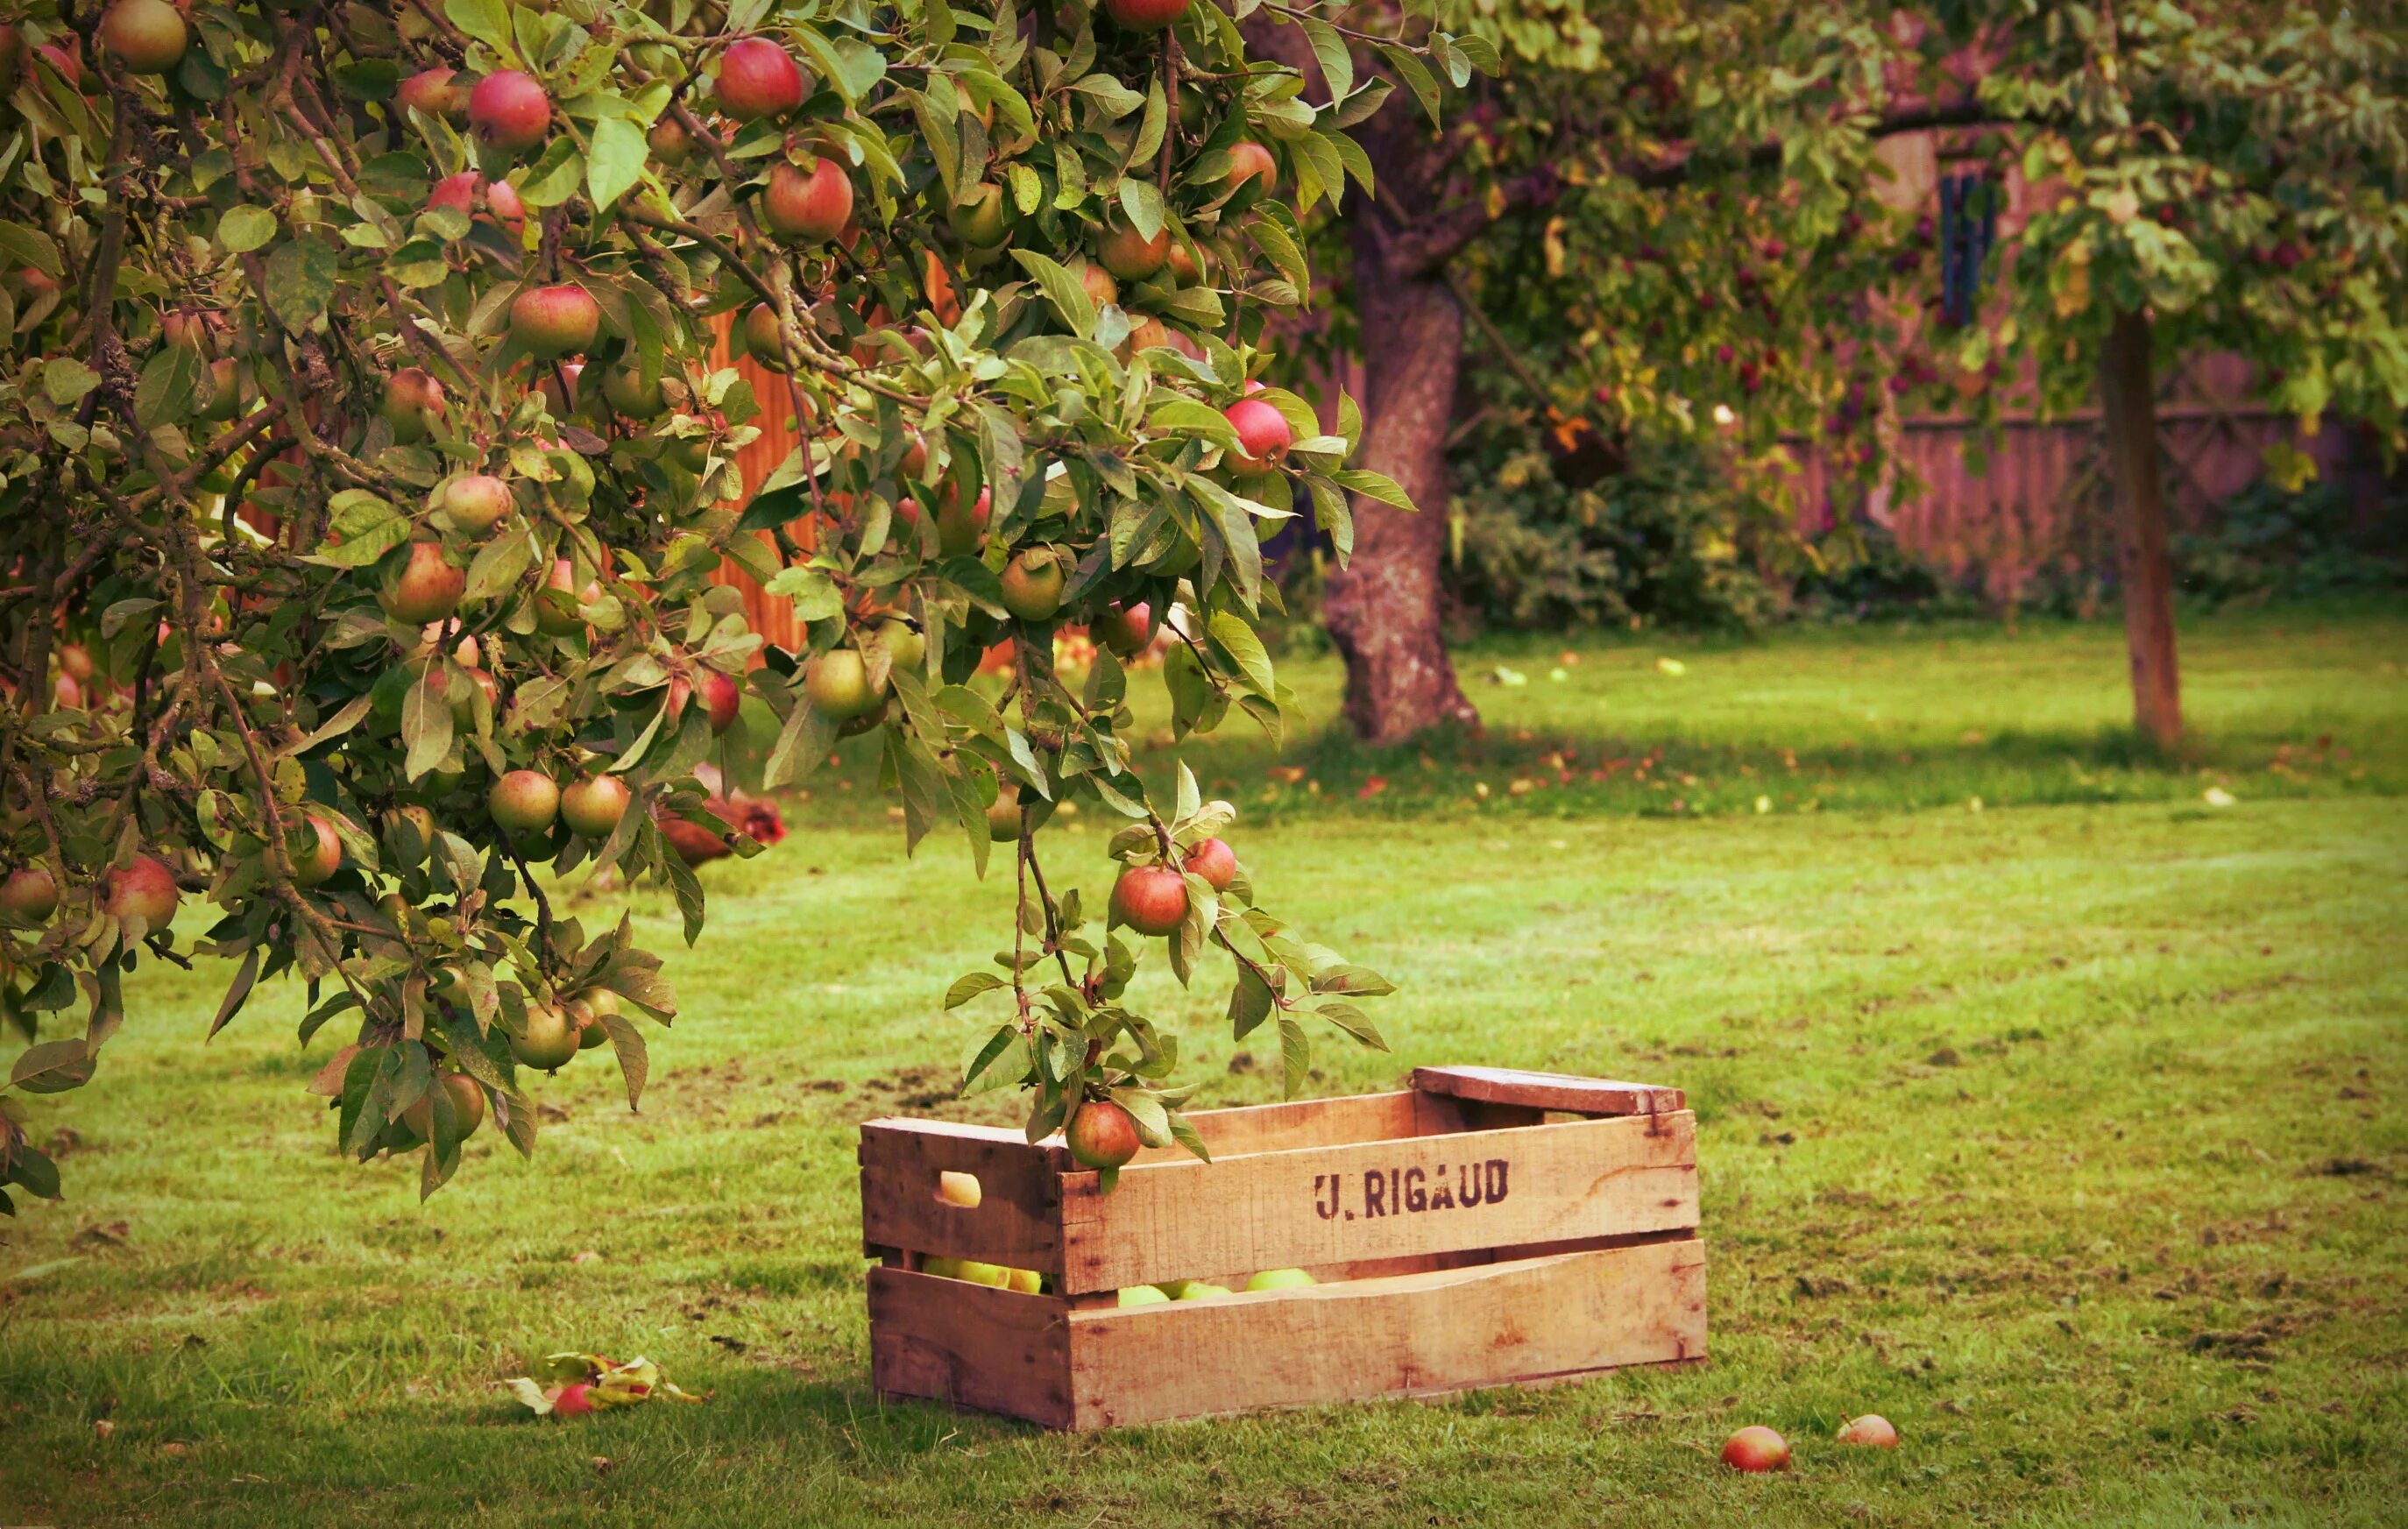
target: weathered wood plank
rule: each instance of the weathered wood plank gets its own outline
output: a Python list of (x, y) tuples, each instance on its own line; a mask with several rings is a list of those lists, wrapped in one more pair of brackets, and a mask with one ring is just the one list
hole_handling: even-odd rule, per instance
[(867, 1271), (873, 1385), (882, 1396), (927, 1398), (1024, 1419), (1051, 1428), (1068, 1427), (1074, 1420), (1070, 1398), (1068, 1308), (1060, 1300), (893, 1268), (880, 1267)]
[[(1443, 1134), (1479, 1128), (1485, 1123), (1477, 1106), (1435, 1093), (1412, 1089), (1378, 1093), (1195, 1111), (1186, 1114), (1215, 1159), (1256, 1152)], [(1189, 1157), (1182, 1147), (1141, 1150), (1137, 1163), (1181, 1161)]]
[(1682, 1090), (1660, 1086), (1502, 1068), (1464, 1066), (1415, 1068), (1412, 1080), (1415, 1090), (1458, 1098), (1604, 1116), (1660, 1114), (1684, 1108), (1686, 1101)]
[(1082, 1430), (1224, 1412), (1561, 1379), (1627, 1365), (1677, 1362), (1703, 1356), (1706, 1339), (1703, 1243), (1684, 1239), (1205, 1301), (1068, 1312), (1072, 1427)]
[[(859, 1157), (865, 1249), (896, 1249), (1057, 1273), (1061, 1245), (1059, 1184), (1055, 1150), (1028, 1144), (1018, 1131), (945, 1122), (882, 1119), (863, 1124)], [(939, 1176), (943, 1171), (966, 1172), (979, 1179), (982, 1203), (971, 1208), (939, 1200)]]
[(1209, 1165), (1168, 1161), (1125, 1168), (1113, 1193), (1102, 1194), (1093, 1172), (1062, 1176), (1062, 1243), (1059, 1265), (1016, 1261), (1055, 1275), (1059, 1291), (1077, 1293), (1233, 1271), (1366, 1263), (1375, 1259), (1696, 1227), (1698, 1219), (1694, 1115), (1683, 1111), (1650, 1117), (1595, 1120), (1233, 1156)]

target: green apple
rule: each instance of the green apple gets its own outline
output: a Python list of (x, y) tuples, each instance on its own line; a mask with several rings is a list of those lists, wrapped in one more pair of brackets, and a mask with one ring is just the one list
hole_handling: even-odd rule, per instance
[(952, 1258), (937, 1256), (929, 1256), (923, 1259), (920, 1272), (944, 1278), (960, 1278), (961, 1261)]
[(1160, 1288), (1153, 1285), (1122, 1288), (1118, 1293), (1118, 1307), (1129, 1308), (1166, 1303), (1170, 1299)]
[(1193, 1279), (1166, 1282), (1158, 1287), (1172, 1300), (1182, 1301), (1205, 1299), (1232, 1293), (1226, 1286)]
[(1304, 1269), (1292, 1267), (1261, 1271), (1252, 1276), (1244, 1288), (1249, 1293), (1297, 1288), (1315, 1285), (1317, 1281)]
[(1036, 1270), (1013, 1268), (1007, 1270), (1009, 1288), (1014, 1291), (1028, 1293), (1040, 1293), (1042, 1289), (1042, 1276)]
[(955, 1277), (967, 1281), (1000, 1289), (1009, 1287), (1010, 1271), (1001, 1265), (968, 1260), (961, 1260)]

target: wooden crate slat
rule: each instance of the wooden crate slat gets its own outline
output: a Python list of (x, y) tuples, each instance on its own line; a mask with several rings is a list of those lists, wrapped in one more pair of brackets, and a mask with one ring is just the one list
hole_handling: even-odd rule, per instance
[[(1215, 1160), (1254, 1152), (1428, 1136), (1474, 1129), (1489, 1123), (1481, 1114), (1482, 1106), (1414, 1088), (1386, 1093), (1186, 1112), (1185, 1118), (1198, 1132)], [(1182, 1147), (1142, 1150), (1137, 1163), (1184, 1161), (1190, 1156)]]
[(1068, 1308), (1061, 1300), (881, 1266), (868, 1270), (872, 1379), (881, 1395), (925, 1398), (1025, 1419), (1047, 1427), (1067, 1428), (1075, 1422), (1069, 1390), (1070, 1369)]
[(1695, 1238), (1355, 1281), (1239, 1298), (1068, 1313), (1072, 1426), (1082, 1430), (1231, 1411), (1561, 1379), (1627, 1365), (1678, 1362), (1705, 1353), (1704, 1244)]
[[(1061, 1249), (1060, 1184), (1055, 1150), (1028, 1144), (1019, 1131), (946, 1122), (890, 1120), (865, 1123), (859, 1150), (865, 1246), (873, 1249), (902, 1249), (1058, 1273)], [(981, 1205), (972, 1208), (940, 1203), (936, 1196), (940, 1171), (970, 1172), (981, 1181)]]
[(1416, 1067), (1412, 1079), (1416, 1090), (1464, 1099), (1606, 1116), (1659, 1114), (1684, 1108), (1685, 1099), (1683, 1090), (1654, 1085), (1493, 1067)]
[(1093, 1172), (1062, 1175), (1062, 1261), (1044, 1266), (1064, 1292), (1080, 1293), (1225, 1272), (1365, 1262), (1380, 1258), (1636, 1233), (1691, 1229), (1698, 1223), (1693, 1113), (1608, 1119), (1249, 1154), (1214, 1162), (1165, 1162), (1125, 1168), (1114, 1192), (1104, 1195)]

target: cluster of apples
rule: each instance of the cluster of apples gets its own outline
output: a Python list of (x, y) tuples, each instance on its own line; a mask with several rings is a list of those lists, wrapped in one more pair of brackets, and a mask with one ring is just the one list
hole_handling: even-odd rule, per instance
[[(1730, 1468), (1748, 1473), (1787, 1470), (1793, 1462), (1790, 1446), (1783, 1436), (1770, 1427), (1752, 1424), (1736, 1431), (1727, 1442), (1719, 1458)], [(1899, 1444), (1898, 1431), (1886, 1419), (1877, 1414), (1867, 1414), (1845, 1421), (1835, 1438), (1842, 1444), (1894, 1450)]]
[(1308, 1271), (1297, 1266), (1260, 1271), (1250, 1277), (1240, 1293), (1221, 1284), (1200, 1280), (1183, 1279), (1124, 1288), (1117, 1293), (1117, 1303), (1122, 1308), (1182, 1301), (1194, 1301), (1312, 1286), (1318, 1282)]

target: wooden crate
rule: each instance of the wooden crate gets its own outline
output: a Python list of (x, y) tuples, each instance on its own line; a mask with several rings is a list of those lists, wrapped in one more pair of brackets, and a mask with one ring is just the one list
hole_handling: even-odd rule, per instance
[[(1031, 1146), (1016, 1130), (893, 1118), (864, 1124), (860, 1152), (865, 1247), (882, 1264), (867, 1273), (874, 1384), (884, 1396), (932, 1398), (1077, 1431), (1255, 1408), (1572, 1379), (1624, 1365), (1696, 1361), (1705, 1355), (1704, 1250), (1698, 1236), (1694, 1118), (1678, 1089), (1498, 1069), (1419, 1068), (1407, 1091), (1190, 1114), (1214, 1156), (1208, 1165), (1175, 1149), (1144, 1151), (1108, 1195), (1055, 1138)], [(1302, 1265), (1323, 1282), (1308, 1287), (1121, 1308), (1120, 1288), (1188, 1278), (1240, 1288), (1254, 1271)], [(1039, 1271), (1046, 1293), (997, 1289), (919, 1271), (931, 1255)], [(939, 1175), (972, 1173), (982, 1192), (975, 1208), (939, 1199)]]

